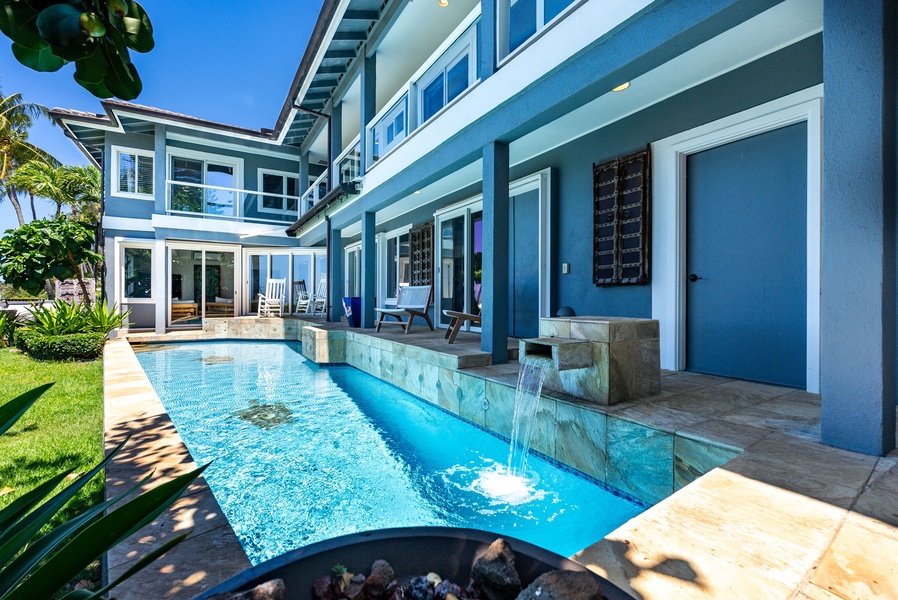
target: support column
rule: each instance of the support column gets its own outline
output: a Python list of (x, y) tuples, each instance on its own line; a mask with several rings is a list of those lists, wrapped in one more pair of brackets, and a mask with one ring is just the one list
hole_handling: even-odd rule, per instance
[(304, 194), (309, 187), (310, 183), (309, 172), (309, 157), (307, 153), (305, 154), (300, 154), (299, 161), (298, 186), (300, 195)]
[(895, 155), (896, 100), (895, 95), (895, 9), (893, 0), (824, 0), (824, 79), (827, 94), (824, 105), (823, 202), (821, 296), (821, 434), (824, 444), (881, 456), (895, 447), (896, 326)]
[(364, 62), (361, 69), (361, 97), (360, 120), (360, 175), (364, 177), (369, 163), (369, 157), (372, 153), (372, 148), (369, 148), (369, 141), (367, 133), (367, 124), (376, 116), (376, 53), (369, 56), (364, 56)]
[[(154, 135), (154, 181), (153, 181), (155, 201), (155, 206), (154, 213), (162, 215), (166, 214), (166, 200), (168, 191), (166, 184), (166, 175), (167, 171), (166, 158), (166, 126), (162, 124), (156, 124)], [(114, 178), (117, 176), (118, 164), (107, 168)], [(106, 156), (112, 156), (112, 152), (107, 152)]]
[(507, 46), (508, 22), (508, 0), (481, 0), (481, 19), (478, 52), (478, 58), (480, 65), (480, 78), (484, 80), (496, 72), (498, 60), (497, 53), (497, 28), (501, 23), (504, 34), (505, 42)]
[(328, 285), (330, 306), (328, 316), (328, 320), (332, 322), (339, 322), (344, 313), (342, 302), (344, 287), (344, 247), (342, 237), (342, 230), (333, 228), (328, 220), (329, 237), (328, 246)]
[(151, 282), (152, 294), (155, 304), (155, 334), (160, 335), (165, 334), (167, 322), (168, 307), (171, 296), (169, 285), (170, 276), (167, 272), (168, 264), (166, 253), (166, 244), (164, 239), (156, 239), (152, 260), (152, 278)]
[(328, 122), (328, 128), (329, 142), (328, 146), (329, 156), (328, 186), (329, 190), (334, 189), (339, 183), (339, 177), (337, 171), (336, 159), (342, 153), (342, 103), (336, 103), (332, 108), (331, 115)]
[(492, 142), (483, 148), (483, 226), (482, 287), (483, 316), (481, 350), (492, 353), (492, 364), (502, 364), (508, 361), (507, 349), (508, 339), (508, 272), (509, 250), (509, 150), (507, 142)]
[(376, 271), (375, 212), (365, 212), (362, 217), (361, 226), (361, 289), (362, 305), (361, 328), (373, 328), (375, 321)]

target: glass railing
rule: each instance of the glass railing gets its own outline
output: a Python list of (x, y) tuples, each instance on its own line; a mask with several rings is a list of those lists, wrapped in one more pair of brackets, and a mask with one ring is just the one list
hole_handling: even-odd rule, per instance
[(301, 197), (300, 204), (300, 216), (305, 214), (324, 198), (328, 190), (328, 172), (326, 169), (312, 184)]
[(291, 223), (297, 219), (300, 198), (296, 196), (182, 182), (167, 180), (168, 212), (188, 215), (246, 221)]
[(361, 165), (360, 142), (358, 138), (338, 157), (336, 163), (339, 176), (339, 184), (343, 184), (350, 183), (359, 179), (361, 175)]

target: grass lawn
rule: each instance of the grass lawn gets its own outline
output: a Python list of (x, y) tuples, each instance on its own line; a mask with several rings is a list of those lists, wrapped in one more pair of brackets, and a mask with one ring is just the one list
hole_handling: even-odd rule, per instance
[[(103, 422), (102, 360), (80, 363), (39, 362), (9, 349), (0, 349), (0, 403), (4, 403), (16, 396), (43, 383), (52, 382), (57, 383), (27, 411), (14, 427), (0, 437), (0, 509), (52, 476), (68, 468), (73, 468), (75, 473), (87, 472), (103, 458), (102, 430)], [(98, 474), (55, 519), (54, 525), (82, 511), (87, 506), (103, 499), (103, 477)]]

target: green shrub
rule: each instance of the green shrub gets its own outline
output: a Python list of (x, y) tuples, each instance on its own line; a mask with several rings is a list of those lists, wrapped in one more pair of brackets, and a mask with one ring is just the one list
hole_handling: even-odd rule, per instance
[(106, 335), (102, 333), (82, 333), (54, 336), (48, 336), (38, 333), (27, 336), (25, 343), (26, 351), (34, 360), (61, 361), (92, 360), (101, 357), (106, 339)]
[(0, 347), (5, 347), (14, 344), (16, 330), (20, 327), (23, 322), (22, 317), (17, 314), (15, 310), (0, 310)]
[(14, 345), (19, 351), (27, 353), (29, 341), (32, 337), (37, 337), (42, 335), (26, 327), (21, 327), (14, 333)]
[(82, 313), (88, 325), (90, 331), (100, 333), (107, 335), (113, 330), (121, 327), (126, 324), (126, 320), (130, 313), (130, 309), (124, 312), (118, 311), (114, 303), (110, 309), (105, 299), (91, 306), (86, 305), (82, 305)]

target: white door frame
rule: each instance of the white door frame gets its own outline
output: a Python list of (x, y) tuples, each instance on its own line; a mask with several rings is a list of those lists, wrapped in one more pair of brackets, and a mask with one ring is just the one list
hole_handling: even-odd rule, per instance
[(659, 141), (652, 143), (652, 173), (654, 188), (652, 223), (652, 317), (660, 322), (661, 367), (670, 370), (684, 370), (686, 358), (686, 167), (688, 155), (800, 122), (807, 122), (807, 342), (806, 390), (818, 394), (820, 385), (820, 292), (822, 173), (822, 114), (823, 88), (821, 84)]
[[(551, 251), (551, 232), (552, 228), (551, 195), (552, 168), (547, 168), (511, 182), (509, 186), (509, 198), (536, 189), (539, 193), (538, 224), (538, 278), (539, 288), (538, 317), (550, 317), (552, 268)], [(435, 245), (440, 244), (440, 221), (482, 210), (483, 194), (475, 196), (435, 211)], [(440, 276), (441, 262), (439, 247), (435, 247), (434, 262), (435, 283), (434, 298), (441, 298), (441, 280)], [(466, 258), (465, 273), (471, 272), (472, 266), (467, 250), (469, 241), (469, 218), (466, 217), (466, 228), (465, 237)], [(443, 327), (448, 325), (438, 324)]]
[[(205, 252), (230, 252), (234, 254), (234, 302), (235, 316), (238, 316), (238, 309), (241, 301), (239, 297), (242, 293), (241, 279), (242, 281), (241, 249), (240, 245), (214, 243), (171, 241), (165, 240), (165, 276), (167, 283), (165, 288), (166, 292), (163, 302), (165, 306), (165, 322), (169, 328), (182, 329), (195, 326), (186, 326), (182, 327), (172, 324), (171, 318), (170, 286), (172, 270), (172, 250), (179, 250), (202, 251), (201, 272), (205, 274)], [(201, 319), (205, 318), (205, 305), (199, 307), (198, 313)], [(205, 298), (205, 289), (202, 296)]]

